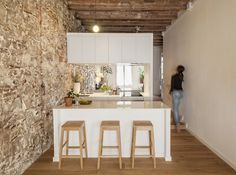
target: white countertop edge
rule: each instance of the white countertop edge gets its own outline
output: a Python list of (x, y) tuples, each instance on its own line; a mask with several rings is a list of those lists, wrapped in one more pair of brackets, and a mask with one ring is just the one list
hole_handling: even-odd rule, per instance
[[(161, 101), (93, 101), (92, 104), (88, 105), (74, 105), (70, 107), (67, 107), (63, 105), (53, 107), (53, 109), (98, 109), (114, 109), (131, 110), (136, 109), (140, 110), (153, 109), (172, 109)], [(121, 102), (120, 103), (120, 104), (117, 103)]]

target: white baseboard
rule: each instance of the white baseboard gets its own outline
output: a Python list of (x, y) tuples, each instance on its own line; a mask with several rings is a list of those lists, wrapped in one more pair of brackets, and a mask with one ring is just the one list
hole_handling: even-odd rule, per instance
[[(228, 160), (222, 153), (211, 146), (210, 147), (210, 143), (209, 145), (208, 142), (203, 139), (196, 134), (188, 127), (186, 127), (186, 129), (189, 133), (190, 131), (190, 134), (197, 138), (200, 142), (206, 146), (219, 157), (224, 161), (231, 167), (236, 171), (236, 165), (235, 165)], [(186, 126), (188, 126), (187, 123)]]

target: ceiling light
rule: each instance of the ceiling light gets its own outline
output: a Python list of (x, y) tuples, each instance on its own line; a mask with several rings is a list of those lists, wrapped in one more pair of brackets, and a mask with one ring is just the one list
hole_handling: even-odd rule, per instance
[(139, 26), (135, 26), (135, 30), (137, 34), (140, 30), (140, 27)]
[(95, 24), (93, 27), (93, 32), (97, 33), (97, 31), (98, 33), (100, 29), (98, 25)]

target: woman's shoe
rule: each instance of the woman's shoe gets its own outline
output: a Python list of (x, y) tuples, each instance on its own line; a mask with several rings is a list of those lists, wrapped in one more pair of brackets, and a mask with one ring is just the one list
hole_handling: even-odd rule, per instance
[(176, 133), (180, 133), (181, 131), (179, 123), (176, 127)]

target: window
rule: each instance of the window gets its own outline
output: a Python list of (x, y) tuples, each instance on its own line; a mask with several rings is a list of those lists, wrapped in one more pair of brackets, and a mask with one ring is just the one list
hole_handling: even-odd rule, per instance
[(133, 90), (142, 90), (142, 88), (143, 84), (140, 81), (140, 76), (141, 74), (144, 70), (144, 66), (142, 65), (117, 65), (117, 69), (116, 80), (117, 86), (122, 90), (128, 91)]
[(130, 65), (117, 65), (117, 84), (121, 89), (122, 90), (131, 90), (132, 82), (132, 70)]

